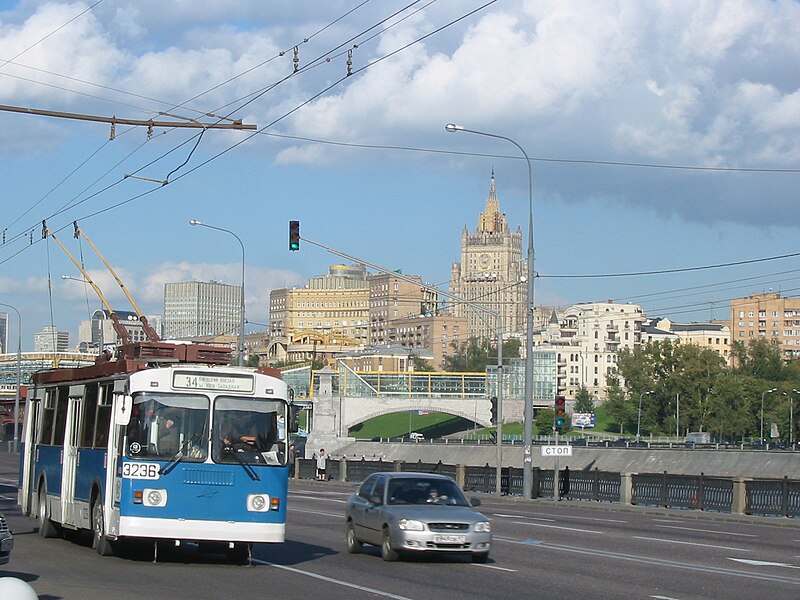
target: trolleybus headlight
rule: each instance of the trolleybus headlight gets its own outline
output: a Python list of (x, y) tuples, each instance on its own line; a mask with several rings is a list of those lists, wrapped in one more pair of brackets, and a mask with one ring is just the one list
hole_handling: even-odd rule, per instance
[(144, 488), (143, 493), (143, 502), (145, 506), (158, 507), (164, 507), (167, 503), (167, 489)]
[(248, 511), (259, 512), (265, 512), (269, 510), (270, 504), (270, 499), (268, 495), (264, 494), (249, 494), (247, 500), (247, 505)]

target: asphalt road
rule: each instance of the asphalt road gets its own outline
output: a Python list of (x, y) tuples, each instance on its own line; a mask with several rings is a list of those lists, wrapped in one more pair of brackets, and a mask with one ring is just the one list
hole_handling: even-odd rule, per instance
[(800, 598), (800, 523), (785, 519), (736, 518), (652, 509), (628, 510), (617, 505), (504, 499), (482, 496), (482, 511), (491, 518), (495, 540), (489, 564), (476, 566), (466, 558), (422, 557), (395, 563), (383, 563), (376, 547), (355, 556), (344, 551), (343, 506), (352, 485), (311, 481), (291, 482), (286, 544), (259, 546), (254, 551), (254, 566), (233, 566), (221, 555), (159, 549), (158, 562), (154, 562), (152, 545), (142, 545), (125, 558), (97, 556), (86, 540), (42, 539), (36, 532), (36, 522), (21, 515), (16, 505), (16, 468), (0, 454), (0, 507), (9, 519), (16, 543), (10, 564), (0, 568), (0, 576), (14, 576), (29, 582), (43, 600), (72, 600), (166, 598), (173, 600), (234, 598), (301, 599), (386, 598), (484, 600), (488, 598), (641, 599), (677, 600), (746, 598), (775, 600)]

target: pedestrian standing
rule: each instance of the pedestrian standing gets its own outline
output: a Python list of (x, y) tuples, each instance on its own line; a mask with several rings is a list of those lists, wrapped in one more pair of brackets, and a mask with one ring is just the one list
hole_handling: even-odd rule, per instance
[(324, 449), (320, 449), (316, 464), (317, 468), (317, 480), (325, 481), (326, 477), (326, 470), (327, 456)]

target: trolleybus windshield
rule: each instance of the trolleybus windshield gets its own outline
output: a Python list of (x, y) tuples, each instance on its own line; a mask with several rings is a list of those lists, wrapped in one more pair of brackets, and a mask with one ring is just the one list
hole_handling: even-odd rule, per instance
[(278, 412), (284, 418), (285, 403), (261, 398), (248, 398), (220, 396), (215, 399), (213, 419), (214, 433), (212, 440), (212, 457), (215, 462), (230, 463), (242, 463), (256, 465), (285, 465), (285, 431), (278, 428)]
[(207, 457), (208, 440), (209, 398), (203, 395), (156, 393), (139, 393), (134, 396), (134, 402), (127, 431), (126, 456), (135, 459), (151, 459), (156, 458), (171, 459), (181, 451), (183, 461), (204, 462)]

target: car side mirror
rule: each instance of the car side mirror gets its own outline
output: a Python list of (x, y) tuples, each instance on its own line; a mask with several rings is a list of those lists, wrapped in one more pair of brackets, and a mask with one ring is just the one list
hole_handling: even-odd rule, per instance
[(380, 496), (376, 495), (372, 495), (369, 499), (370, 503), (378, 505), (382, 504), (382, 499)]
[(470, 505), (474, 507), (477, 507), (481, 505), (481, 503), (480, 499), (476, 498), (472, 497), (474, 498), (470, 498)]

